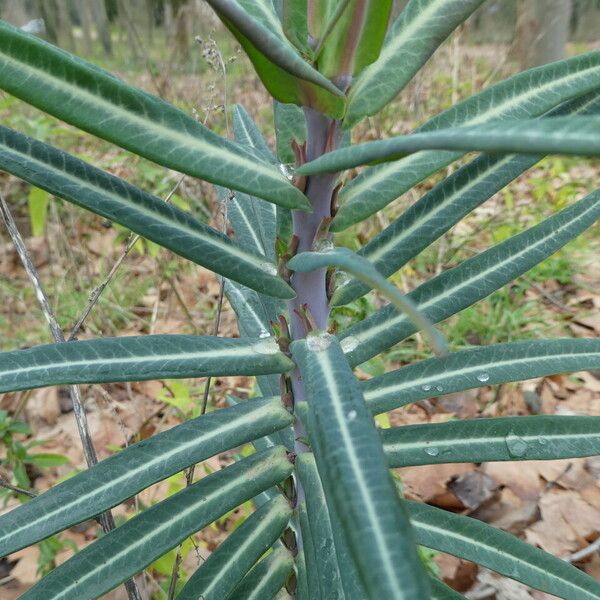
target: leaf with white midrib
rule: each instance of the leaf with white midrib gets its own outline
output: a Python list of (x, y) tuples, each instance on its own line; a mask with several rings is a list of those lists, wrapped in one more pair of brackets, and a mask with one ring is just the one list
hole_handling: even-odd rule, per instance
[(418, 503), (405, 501), (412, 525), (415, 531), (418, 543), (429, 548), (450, 554), (476, 563), (539, 590), (565, 598), (581, 600), (598, 600), (600, 596), (600, 582), (568, 563), (524, 542), (510, 534), (472, 518), (456, 515), (434, 507)]
[(177, 596), (177, 600), (196, 600), (200, 597), (204, 600), (221, 600), (228, 597), (255, 563), (277, 541), (293, 514), (289, 502), (280, 494), (262, 506), (229, 535), (188, 580)]
[(283, 298), (293, 297), (293, 290), (277, 276), (274, 264), (262, 254), (261, 248), (244, 248), (221, 233), (195, 219), (191, 215), (128, 183), (55, 148), (0, 125), (0, 168), (7, 171), (36, 186), (106, 218), (116, 222), (196, 263), (234, 280)]
[(189, 421), (131, 446), (57, 485), (23, 505), (0, 517), (0, 557), (10, 554), (107, 510), (155, 483), (225, 450), (239, 446), (261, 436), (271, 434), (289, 425), (293, 419), (278, 398), (250, 400), (231, 408), (219, 410)]
[(262, 53), (272, 62), (290, 74), (319, 86), (335, 96), (343, 96), (342, 92), (326, 77), (304, 60), (287, 39), (276, 16), (271, 7), (267, 7), (262, 0), (239, 0), (206, 0), (226, 23), (230, 22)]
[[(388, 226), (359, 250), (358, 254), (366, 257), (382, 275), (389, 277), (432, 243), (468, 214), (542, 158), (541, 156), (519, 155), (498, 156), (494, 155), (482, 155), (446, 178), (412, 205)], [(565, 115), (598, 115), (600, 111), (600, 97), (596, 91), (585, 96), (568, 101), (545, 114), (543, 118)], [(369, 291), (369, 287), (358, 280), (350, 280), (337, 288), (331, 300), (332, 305), (337, 306), (349, 303)]]
[[(513, 76), (459, 103), (431, 119), (416, 131), (421, 132), (463, 125), (477, 125), (494, 119), (523, 118), (536, 117), (565, 101), (598, 89), (600, 85), (600, 52), (595, 51), (532, 69)], [(340, 208), (331, 226), (332, 231), (339, 231), (370, 216), (419, 182), (461, 156), (461, 152), (423, 151), (398, 161), (376, 166), (365, 171), (342, 189), (339, 196)]]
[[(594, 192), (539, 224), (467, 260), (456, 267), (440, 274), (414, 290), (408, 296), (422, 313), (434, 323), (439, 322), (482, 299), (542, 261), (594, 223), (600, 218), (600, 189)], [(386, 306), (360, 323), (352, 326), (341, 334), (342, 343), (347, 350), (348, 359), (352, 365), (357, 365), (394, 345), (416, 331), (410, 320), (390, 306)]]
[[(299, 523), (302, 542), (302, 553), (305, 571), (303, 575), (306, 579), (304, 585), (306, 586), (307, 596), (311, 600), (324, 600), (321, 593), (320, 578), (324, 566), (319, 564), (316, 554), (316, 550), (312, 534), (312, 528), (308, 518), (306, 502), (302, 502), (297, 508), (298, 515), (297, 519)], [(336, 563), (335, 549), (329, 556), (333, 558), (332, 562)], [(318, 538), (322, 536), (322, 532), (315, 530)], [(296, 458), (298, 458), (308, 453), (303, 453)]]
[(358, 384), (335, 337), (325, 333), (316, 333), (303, 340), (292, 342), (291, 352), (300, 370), (308, 401), (309, 438), (315, 450), (318, 470), (327, 498), (327, 502), (339, 516), (348, 545), (366, 591), (370, 597), (406, 600), (427, 596), (427, 582), (412, 539), (412, 535), (389, 474), (378, 434), (371, 416), (366, 407)]
[(404, 156), (425, 150), (445, 150), (476, 151), (493, 153), (554, 154), (593, 156), (600, 156), (600, 117), (568, 116), (549, 119), (513, 119), (501, 121), (490, 121), (482, 125), (473, 125), (440, 129), (363, 143), (336, 150), (326, 154), (311, 163), (310, 174), (318, 172), (336, 172), (366, 164), (376, 164), (382, 162), (395, 161)]
[(364, 70), (355, 80), (350, 90), (348, 107), (344, 122), (345, 127), (351, 126), (367, 115), (373, 115), (394, 98), (404, 87), (450, 33), (459, 25), (481, 4), (484, 0), (411, 0), (401, 13), (389, 31), (378, 59)]
[(285, 584), (293, 569), (293, 559), (290, 551), (280, 545), (274, 547), (272, 551), (260, 560), (248, 574), (229, 598), (229, 600), (264, 600), (274, 598)]
[(305, 197), (271, 165), (256, 160), (241, 146), (220, 137), (171, 104), (129, 85), (99, 68), (5, 23), (0, 21), (0, 88), (21, 99), (71, 124), (160, 164), (189, 175), (259, 195), (269, 200), (308, 209), (309, 205)]
[(295, 466), (305, 494), (308, 525), (310, 532), (314, 531), (313, 541), (316, 571), (314, 576), (319, 584), (319, 589), (327, 593), (322, 600), (345, 600), (342, 584), (342, 575), (339, 569), (331, 522), (326, 499), (313, 454), (306, 452), (297, 456)]
[(21, 596), (21, 600), (80, 600), (84, 598), (97, 597), (109, 591), (176, 546), (186, 538), (245, 501), (289, 476), (293, 469), (284, 448), (279, 448), (255, 454), (204, 478), (191, 486), (146, 510), (80, 551), (45, 577)]
[(281, 373), (291, 369), (293, 365), (290, 359), (280, 352), (274, 338), (248, 340), (207, 336), (175, 335), (147, 335), (99, 339), (37, 346), (29, 349), (0, 353), (0, 393), (60, 384), (96, 383), (174, 378)]
[(552, 460), (600, 455), (600, 417), (582, 416), (543, 416), (502, 417), (409, 426), (385, 429), (380, 432), (385, 452), (391, 467), (470, 462), (512, 461), (523, 460)]
[(569, 372), (600, 369), (600, 339), (563, 339), (525, 341), (476, 347), (417, 362), (360, 383), (368, 406), (375, 415), (416, 401), (443, 394), (448, 394), (489, 385), (494, 385)]

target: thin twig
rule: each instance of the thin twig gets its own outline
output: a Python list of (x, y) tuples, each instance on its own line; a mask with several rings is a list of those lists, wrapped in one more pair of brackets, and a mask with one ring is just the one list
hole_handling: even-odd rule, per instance
[(14, 486), (4, 479), (0, 477), (0, 486), (16, 493), (25, 495), (31, 498), (37, 497), (37, 493), (33, 491), (27, 490)]
[[(51, 307), (37, 271), (4, 198), (0, 195), (0, 210), (10, 236), (35, 291), (38, 302), (46, 319), (53, 338), (56, 343), (67, 343)], [(80, 438), (88, 468), (98, 463), (97, 457), (90, 434), (86, 416), (78, 386), (69, 386), (69, 392)], [(116, 527), (111, 511), (99, 515), (98, 520), (104, 532), (107, 533)], [(130, 600), (142, 600), (134, 580), (128, 580), (125, 585)]]
[[(89, 297), (89, 301), (69, 336), (68, 341), (73, 341), (76, 337), (84, 323), (104, 291), (111, 282), (117, 272), (132, 249), (140, 239), (140, 235), (131, 233), (127, 241), (126, 246), (123, 252), (116, 261), (106, 277), (99, 285), (94, 288)], [(165, 199), (166, 203), (170, 202), (171, 198), (179, 188), (186, 175), (181, 175), (177, 182)]]
[(572, 554), (564, 559), (568, 562), (578, 562), (583, 559), (600, 550), (600, 537), (592, 543), (586, 547)]

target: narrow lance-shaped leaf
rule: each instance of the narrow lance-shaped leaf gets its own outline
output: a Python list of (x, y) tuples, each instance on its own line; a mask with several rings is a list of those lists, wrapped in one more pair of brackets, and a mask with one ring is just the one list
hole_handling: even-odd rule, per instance
[(280, 18), (283, 30), (286, 36), (296, 47), (303, 55), (312, 57), (312, 49), (310, 48), (308, 36), (308, 21), (307, 0), (279, 0), (280, 10)]
[[(325, 494), (319, 476), (313, 454), (306, 452), (297, 456), (295, 465), (305, 494), (308, 524), (311, 532), (314, 531), (313, 545), (315, 554), (315, 575), (319, 591), (323, 590), (321, 596), (323, 600), (345, 600), (341, 573), (339, 568), (331, 522)], [(349, 574), (345, 572), (343, 578), (347, 578)], [(310, 597), (318, 598), (318, 594)]]
[(440, 509), (414, 502), (405, 502), (419, 544), (443, 552), (469, 560), (537, 589), (560, 597), (581, 600), (597, 600), (600, 596), (600, 582), (568, 563), (524, 542), (510, 534), (472, 518), (456, 515)]
[(0, 21), (0, 88), (21, 99), (67, 122), (160, 164), (189, 175), (258, 195), (276, 203), (308, 209), (309, 205), (305, 197), (269, 164), (257, 161), (240, 146), (222, 138), (203, 126), (190, 116), (164, 101), (129, 85), (99, 68)]
[[(476, 207), (480, 205), (543, 157), (534, 155), (518, 155), (498, 156), (482, 155), (445, 179), (409, 208), (360, 250), (359, 254), (366, 257), (387, 278), (436, 240)], [(585, 115), (598, 115), (600, 111), (600, 96), (597, 91), (566, 102), (545, 114), (544, 118), (570, 114)], [(331, 301), (332, 305), (340, 305), (350, 302), (370, 290), (368, 286), (356, 280), (350, 280), (336, 289)]]
[[(521, 119), (539, 116), (562, 102), (600, 88), (600, 52), (592, 52), (523, 72), (509, 78), (463, 101), (434, 117), (416, 131), (423, 132), (464, 125), (477, 125), (496, 119)], [(376, 166), (366, 170), (342, 189), (339, 198), (341, 205), (331, 227), (333, 231), (339, 231), (371, 215), (433, 173), (460, 157), (462, 153), (439, 151), (422, 151), (398, 161)]]
[(371, 416), (367, 410), (358, 384), (335, 337), (325, 333), (320, 333), (292, 343), (291, 348), (303, 378), (309, 407), (309, 437), (317, 440), (318, 447), (317, 462), (320, 478), (330, 483), (324, 483), (328, 501), (339, 516), (355, 562), (368, 595), (374, 598), (407, 599), (427, 597), (427, 582), (413, 543), (411, 532), (388, 472), (380, 441)]
[(5, 170), (38, 187), (127, 227), (147, 238), (183, 256), (220, 274), (255, 288), (266, 290), (278, 297), (287, 298), (293, 297), (293, 290), (277, 276), (275, 265), (260, 254), (260, 248), (244, 249), (221, 233), (195, 219), (189, 214), (130, 184), (62, 151), (6, 128), (0, 126), (0, 169)]
[(255, 563), (278, 539), (287, 525), (292, 515), (292, 511), (288, 501), (280, 495), (261, 507), (228, 536), (226, 540), (219, 546), (190, 578), (177, 596), (177, 600), (221, 600), (228, 597)]
[(273, 63), (291, 75), (318, 85), (336, 96), (343, 96), (342, 92), (324, 75), (312, 67), (299, 55), (285, 37), (281, 24), (270, 2), (266, 0), (206, 0), (224, 21), (233, 25), (237, 31), (250, 41), (254, 47)]
[(293, 257), (288, 263), (289, 268), (296, 271), (307, 272), (330, 266), (334, 266), (342, 269), (360, 279), (372, 287), (377, 289), (420, 330), (424, 331), (428, 338), (430, 343), (435, 351), (440, 354), (447, 352), (447, 346), (444, 338), (432, 325), (429, 321), (415, 306), (410, 299), (403, 295), (391, 284), (365, 259), (346, 248), (339, 247), (322, 252), (304, 252)]
[(550, 460), (600, 455), (600, 417), (580, 416), (520, 416), (470, 420), (382, 429), (381, 434), (385, 452), (391, 467), (401, 467), (414, 465), (474, 462), (529, 460)]
[(403, 136), (356, 145), (330, 152), (311, 162), (309, 167), (303, 170), (310, 174), (321, 172), (333, 172), (361, 165), (396, 160), (405, 155), (429, 149), (493, 152), (511, 152), (527, 154), (571, 154), (591, 156), (600, 156), (600, 117), (571, 116), (548, 119), (533, 119), (493, 121), (484, 124), (450, 128)]
[(291, 554), (287, 549), (282, 546), (276, 546), (270, 553), (260, 560), (250, 572), (246, 576), (238, 587), (230, 597), (231, 600), (261, 600), (274, 599), (285, 584), (292, 572), (293, 568), (293, 559)]
[(252, 400), (231, 408), (219, 410), (192, 420), (133, 445), (68, 479), (23, 505), (0, 517), (0, 557), (15, 552), (113, 507), (153, 484), (214, 455), (262, 436), (272, 434), (289, 425), (293, 419), (278, 398)]
[[(323, 565), (320, 565), (317, 559), (316, 550), (312, 534), (312, 528), (308, 518), (306, 503), (302, 502), (297, 509), (302, 541), (302, 554), (304, 561), (307, 593), (310, 600), (324, 600), (321, 591), (320, 578)], [(320, 538), (323, 533), (315, 529), (316, 535)], [(333, 553), (332, 555), (335, 563), (335, 552), (332, 547)]]
[(483, 386), (500, 384), (569, 372), (600, 369), (600, 339), (554, 339), (517, 342), (477, 347), (417, 362), (361, 383), (362, 390), (369, 408), (376, 414), (388, 411), (410, 403), (437, 395), (454, 393)]
[[(569, 241), (576, 237), (600, 218), (600, 189), (532, 228), (523, 232), (439, 275), (412, 291), (408, 296), (422, 313), (435, 323), (445, 319), (485, 297), (528, 270), (552, 254)], [(385, 350), (415, 332), (414, 325), (403, 315), (398, 313), (394, 306), (386, 306), (367, 319), (351, 327), (342, 334), (350, 363), (357, 365)]]
[(307, 138), (307, 129), (305, 115), (303, 111), (300, 107), (293, 104), (284, 104), (274, 100), (273, 105), (277, 156), (282, 163), (287, 164), (291, 164), (295, 162), (295, 158), (291, 143), (295, 139), (300, 146)]
[(326, 39), (321, 42), (322, 47), (316, 59), (318, 63), (320, 71), (330, 78), (345, 77), (349, 80), (378, 58), (385, 35), (392, 5), (391, 0), (350, 0), (344, 8), (343, 3), (337, 3), (343, 11), (328, 34)]
[[(241, 193), (236, 193), (234, 197), (226, 200), (228, 209), (227, 215), (236, 235), (237, 240), (251, 251), (267, 257), (271, 261), (275, 260), (274, 248), (277, 224), (277, 207), (273, 204), (258, 198)], [(268, 156), (270, 161), (278, 163), (260, 132), (247, 112), (241, 106), (235, 105), (232, 119), (237, 141), (248, 145), (257, 156)], [(228, 194), (223, 189), (217, 188), (222, 199), (228, 199)]]
[(261, 491), (281, 481), (290, 475), (292, 468), (285, 450), (281, 447), (262, 453), (258, 453), (206, 477), (164, 501), (151, 507), (80, 551), (45, 577), (21, 596), (22, 600), (38, 600), (49, 598), (56, 600), (79, 600), (85, 598), (101, 596), (141, 570), (192, 534)]
[[(275, 261), (275, 242), (277, 227), (277, 211), (274, 205), (257, 198), (238, 193), (232, 198), (228, 198), (228, 192), (217, 187), (218, 192), (227, 204), (227, 215), (239, 243), (253, 252), (257, 252), (265, 256), (271, 261)], [(238, 326), (241, 335), (254, 338), (268, 335), (271, 321), (277, 322), (279, 315), (287, 313), (285, 303), (268, 295), (251, 290), (244, 286), (232, 281), (226, 281), (224, 290), (225, 294), (236, 314)], [(246, 144), (252, 151), (263, 155), (270, 161), (279, 164), (249, 114), (241, 106), (235, 105), (233, 112), (233, 126), (237, 142)], [(261, 376), (257, 379), (262, 395), (275, 395), (280, 393), (278, 375), (272, 376)], [(267, 292), (266, 288), (260, 292)]]
[(248, 0), (207, 0), (219, 17), (240, 43), (253, 64), (260, 78), (273, 97), (282, 102), (310, 106), (337, 118), (342, 115), (345, 105), (345, 99), (343, 94), (336, 86), (301, 57), (286, 37), (271, 4), (263, 0), (257, 2)]
[(95, 383), (225, 375), (252, 375), (284, 372), (294, 367), (292, 361), (280, 352), (274, 338), (252, 340), (199, 336), (177, 335), (149, 335), (112, 338), (105, 338), (61, 344), (47, 344), (24, 350), (0, 353), (0, 392), (5, 392), (61, 384)]
[(352, 126), (365, 116), (375, 114), (401, 91), (449, 34), (459, 25), (481, 4), (484, 0), (411, 0), (399, 16), (389, 32), (379, 58), (364, 71), (360, 75), (353, 84), (350, 91), (348, 108), (344, 121), (345, 126)]
[[(263, 450), (280, 445), (285, 446), (290, 452), (294, 452), (294, 433), (292, 427), (287, 427), (267, 435), (253, 439), (252, 444), (256, 450)], [(234, 406), (238, 404), (248, 402), (248, 400), (242, 400), (233, 396), (228, 394), (226, 397), (226, 401), (229, 406)], [(278, 400), (281, 404), (281, 394), (279, 391), (277, 395), (254, 398), (251, 400), (271, 401)]]

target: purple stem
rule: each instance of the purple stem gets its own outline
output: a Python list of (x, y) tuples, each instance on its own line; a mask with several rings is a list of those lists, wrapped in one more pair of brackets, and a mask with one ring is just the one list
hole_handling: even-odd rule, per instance
[[(327, 330), (329, 315), (329, 305), (326, 282), (326, 268), (308, 273), (293, 273), (291, 283), (298, 296), (289, 302), (289, 310), (291, 329), (292, 340), (304, 339), (308, 333), (306, 321), (297, 314), (305, 308), (319, 330)], [(294, 235), (298, 238), (298, 252), (310, 251), (323, 219), (331, 217), (332, 196), (338, 179), (338, 174), (325, 174), (307, 178), (305, 193), (311, 203), (313, 211), (309, 213), (297, 210), (292, 213)], [(311, 161), (337, 146), (341, 137), (338, 123), (309, 108), (305, 108), (307, 127), (306, 160)], [(297, 454), (310, 451), (310, 447), (302, 441), (308, 437), (301, 421), (297, 417), (294, 428), (295, 438), (295, 450)], [(302, 378), (297, 367), (291, 376), (294, 404), (306, 399)], [(297, 506), (304, 500), (304, 491), (297, 480)], [(298, 536), (298, 548), (302, 547), (301, 536)], [(330, 240), (331, 234), (327, 234), (326, 240)]]

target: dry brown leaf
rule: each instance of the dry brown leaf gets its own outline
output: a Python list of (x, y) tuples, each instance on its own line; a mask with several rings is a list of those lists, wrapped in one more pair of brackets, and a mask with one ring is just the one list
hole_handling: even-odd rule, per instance
[(587, 502), (575, 491), (553, 489), (542, 497), (539, 504), (540, 508), (541, 519), (526, 530), (526, 538), (528, 542), (558, 556), (565, 556), (579, 550), (595, 539), (600, 533), (600, 510)]

